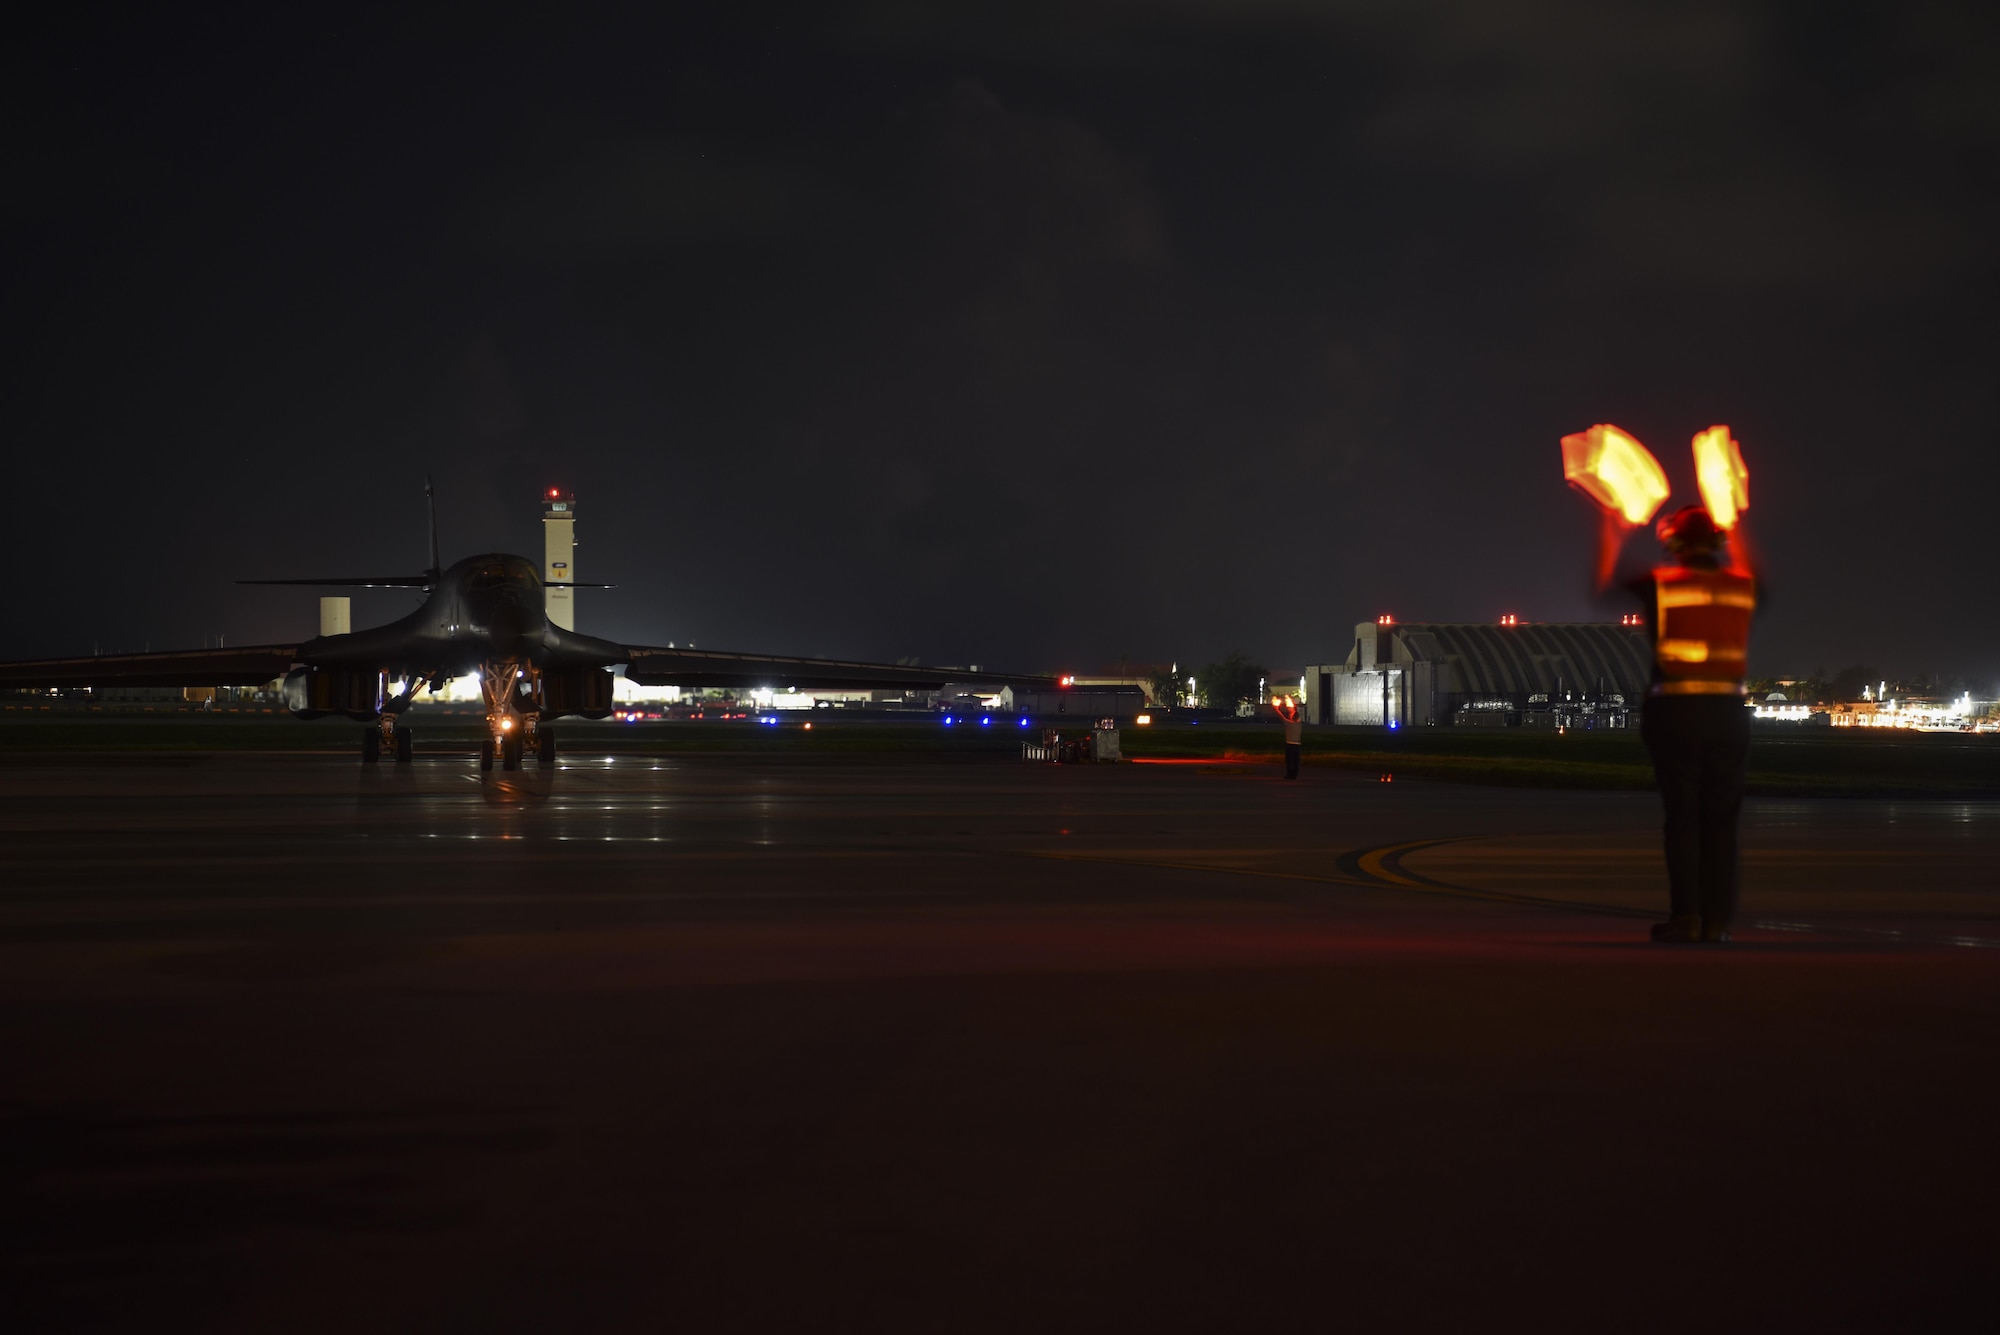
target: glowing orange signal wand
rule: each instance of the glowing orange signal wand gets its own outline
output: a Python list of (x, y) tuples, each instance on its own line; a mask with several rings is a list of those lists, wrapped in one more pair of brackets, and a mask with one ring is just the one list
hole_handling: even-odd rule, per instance
[(1739, 443), (1731, 437), (1728, 426), (1718, 425), (1695, 435), (1692, 444), (1697, 479), (1704, 506), (1716, 527), (1726, 530), (1733, 528), (1741, 514), (1748, 509), (1747, 474)]
[(1597, 424), (1585, 431), (1561, 438), (1565, 479), (1630, 527), (1647, 524), (1671, 493), (1665, 474), (1655, 457), (1631, 435), (1610, 424)]

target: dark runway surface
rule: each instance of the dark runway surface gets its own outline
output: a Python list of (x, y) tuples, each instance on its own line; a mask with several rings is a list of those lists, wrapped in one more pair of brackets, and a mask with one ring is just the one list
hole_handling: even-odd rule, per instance
[(2000, 807), (1969, 803), (1763, 802), (1746, 814), (1746, 921), (1735, 947), (1643, 945), (1664, 896), (1651, 796), (1459, 787), (1314, 771), (1288, 785), (1268, 766), (1051, 767), (988, 759), (577, 756), (553, 773), (479, 776), (467, 760), (430, 756), (405, 771), (316, 754), (7, 759), (0, 773), (0, 973), (8, 1329), (1374, 1330), (1536, 1323), (1555, 1330), (1992, 1328), (2000, 1178)]

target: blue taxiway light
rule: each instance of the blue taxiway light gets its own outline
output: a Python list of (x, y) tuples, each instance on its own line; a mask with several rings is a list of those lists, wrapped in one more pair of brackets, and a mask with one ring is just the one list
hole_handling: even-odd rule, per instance
[(991, 721), (990, 717), (982, 717), (980, 721), (982, 726), (989, 726)]

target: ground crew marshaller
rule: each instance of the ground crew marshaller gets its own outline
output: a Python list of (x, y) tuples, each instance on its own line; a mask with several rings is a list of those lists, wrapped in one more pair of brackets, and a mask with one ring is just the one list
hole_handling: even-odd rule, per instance
[(1275, 701), (1273, 706), (1284, 726), (1285, 779), (1296, 780), (1299, 775), (1302, 747), (1303, 712), (1298, 701), (1290, 696), (1284, 696)]
[(1642, 716), (1642, 736), (1652, 760), (1664, 807), (1665, 852), (1670, 886), (1670, 919), (1650, 929), (1655, 942), (1727, 942), (1735, 913), (1738, 888), (1738, 821), (1745, 786), (1750, 732), (1745, 686), (1749, 631), (1757, 603), (1757, 582), (1745, 563), (1731, 558), (1731, 533), (1718, 528), (1704, 508), (1691, 505), (1662, 520), (1656, 528), (1668, 561), (1626, 581), (1603, 578), (1612, 568), (1624, 530), (1607, 514), (1599, 564), (1601, 588), (1620, 582), (1642, 599), (1653, 635), (1653, 674)]

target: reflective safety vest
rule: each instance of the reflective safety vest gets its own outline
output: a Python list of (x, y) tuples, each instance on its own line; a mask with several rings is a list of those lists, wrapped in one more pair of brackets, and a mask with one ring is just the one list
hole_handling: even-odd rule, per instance
[(1656, 601), (1655, 694), (1743, 694), (1750, 624), (1756, 604), (1754, 579), (1742, 569), (1712, 569), (1677, 566), (1656, 568), (1653, 573)]

